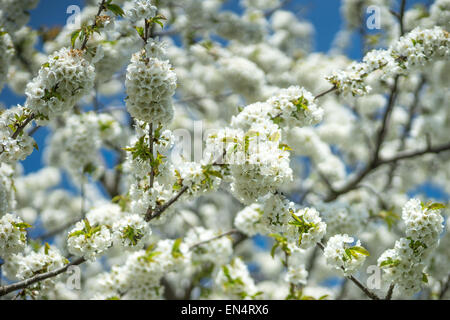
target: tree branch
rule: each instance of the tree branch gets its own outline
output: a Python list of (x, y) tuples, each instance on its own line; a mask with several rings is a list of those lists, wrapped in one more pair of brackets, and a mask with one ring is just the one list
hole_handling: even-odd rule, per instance
[(392, 298), (393, 293), (395, 286), (395, 285), (396, 284), (392, 283), (389, 288), (389, 289), (385, 298), (385, 300), (391, 300)]
[(87, 261), (82, 257), (81, 257), (73, 261), (58, 269), (41, 274), (35, 276), (25, 280), (21, 281), (8, 285), (0, 287), (0, 296), (3, 296), (7, 294), (16, 290), (23, 289), (33, 284), (44, 280), (50, 278), (54, 277), (66, 271), (70, 266), (79, 265)]
[(221, 238), (232, 234), (238, 234), (241, 232), (236, 229), (233, 229), (229, 231), (216, 236), (210, 239), (209, 239), (196, 243), (189, 248), (191, 250), (197, 247), (210, 242)]

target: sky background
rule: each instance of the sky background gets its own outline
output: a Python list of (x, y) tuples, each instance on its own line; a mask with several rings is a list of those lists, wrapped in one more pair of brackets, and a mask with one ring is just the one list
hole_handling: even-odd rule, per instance
[[(313, 24), (315, 29), (314, 38), (314, 51), (327, 52), (331, 47), (334, 37), (343, 24), (340, 13), (340, 0), (292, 0), (285, 8), (294, 12), (299, 18), (307, 20)], [(40, 0), (39, 5), (35, 9), (30, 12), (30, 18), (29, 25), (36, 29), (45, 26), (49, 28), (64, 25), (71, 13), (67, 13), (67, 8), (71, 5), (77, 5), (82, 8), (84, 4), (84, 0)], [(42, 155), (42, 151), (35, 151), (26, 160), (22, 162), (26, 173), (37, 171), (43, 166)], [(21, 96), (17, 96), (13, 93), (5, 86), (3, 90), (0, 94), (0, 103), (2, 103), (7, 107), (24, 103), (25, 98)], [(348, 56), (354, 59), (361, 59), (361, 40), (359, 34), (355, 34), (352, 38), (352, 43), (347, 52)], [(430, 186), (422, 186), (416, 191), (424, 191), (437, 198), (449, 198), (437, 188)], [(39, 146), (44, 145), (45, 138), (48, 134), (47, 128), (40, 128), (34, 136)], [(224, 8), (238, 12), (242, 10), (238, 0), (230, 0), (224, 6)], [(426, 5), (431, 1), (425, 0), (407, 0), (407, 9), (419, 3)]]

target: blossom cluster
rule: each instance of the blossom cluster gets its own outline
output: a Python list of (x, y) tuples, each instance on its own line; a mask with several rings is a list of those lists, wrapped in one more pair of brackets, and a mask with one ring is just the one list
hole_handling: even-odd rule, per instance
[(90, 92), (94, 85), (95, 73), (95, 69), (82, 51), (65, 48), (64, 48), (50, 55), (47, 62), (42, 65), (38, 75), (27, 85), (25, 93), (27, 97), (25, 106), (45, 118), (55, 117), (73, 108), (76, 103), (84, 96)]
[(443, 229), (443, 218), (440, 213), (440, 208), (431, 204), (425, 205), (418, 199), (410, 199), (403, 207), (402, 214), (402, 218), (405, 224), (405, 230), (406, 238), (402, 238), (396, 241), (394, 248), (386, 250), (378, 259), (378, 265), (384, 269), (384, 273), (383, 277), (386, 282), (395, 284), (397, 289), (402, 295), (411, 296), (420, 290), (426, 278), (424, 271), (427, 261), (433, 249), (438, 245), (440, 235)]
[(125, 83), (128, 95), (127, 102), (127, 109), (134, 118), (145, 122), (166, 125), (172, 120), (173, 116), (172, 97), (175, 93), (177, 77), (168, 60), (164, 60), (160, 55), (152, 56), (145, 50), (136, 53), (132, 56), (131, 61), (127, 68), (126, 82)]
[(345, 94), (350, 93), (355, 96), (365, 95), (371, 91), (371, 87), (367, 83), (365, 79), (368, 75), (377, 70), (381, 71), (381, 78), (388, 78), (397, 75), (405, 74), (407, 72), (425, 66), (428, 61), (435, 59), (444, 59), (449, 56), (449, 35), (447, 31), (440, 27), (436, 26), (431, 29), (423, 29), (419, 27), (406, 34), (393, 44), (386, 50), (377, 50), (371, 51), (363, 58), (363, 62), (357, 63), (353, 63), (344, 71), (337, 71), (327, 77), (328, 81), (341, 92)]

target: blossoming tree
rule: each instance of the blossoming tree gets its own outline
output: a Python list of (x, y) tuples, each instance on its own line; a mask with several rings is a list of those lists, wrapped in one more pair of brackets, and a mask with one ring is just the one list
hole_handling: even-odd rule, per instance
[[(450, 102), (449, 54), (450, 0), (437, 0), (428, 6), (408, 7), (405, 0), (342, 0), (341, 13), (346, 21), (329, 54), (311, 52), (312, 25), (285, 8), (289, 0), (241, 0), (242, 14), (223, 9), (223, 0), (184, 0), (180, 1), (120, 0), (88, 1), (75, 23), (69, 23), (59, 30), (37, 31), (27, 26), (28, 13), (39, 0), (3, 0), (0, 4), (0, 91), (5, 85), (24, 98), (23, 104), (0, 109), (0, 297), (10, 299), (361, 299), (450, 298), (450, 228), (445, 223), (446, 205), (419, 193), (410, 199), (411, 191), (425, 183), (434, 184), (447, 195), (450, 191)], [(342, 53), (352, 32), (362, 32), (364, 56), (361, 61), (352, 61)], [(37, 149), (43, 151), (46, 167), (26, 175), (20, 162)], [(369, 5), (378, 11), (381, 28), (366, 34), (365, 13)], [(32, 136), (44, 126), (50, 130), (44, 145), (38, 145)], [(38, 36), (44, 41), (42, 51), (35, 49)], [(61, 183), (62, 175), (68, 177), (71, 187)]]

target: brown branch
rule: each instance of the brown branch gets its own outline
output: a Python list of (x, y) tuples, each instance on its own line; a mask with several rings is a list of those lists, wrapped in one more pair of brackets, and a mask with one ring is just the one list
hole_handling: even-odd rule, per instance
[(24, 129), (35, 117), (35, 115), (33, 114), (31, 114), (16, 130), (11, 137), (12, 139), (16, 139), (19, 135)]
[(320, 93), (314, 97), (314, 101), (315, 100), (323, 96), (336, 90), (338, 89), (336, 88), (338, 87), (334, 86), (333, 87), (327, 90)]
[(442, 300), (444, 297), (446, 293), (450, 287), (450, 274), (449, 274), (446, 282), (441, 290), (438, 298), (440, 299), (438, 300)]
[(334, 190), (332, 189), (329, 190), (329, 195), (325, 198), (325, 202), (329, 202), (334, 200), (342, 194), (344, 194), (356, 188), (359, 183), (373, 170), (379, 166), (379, 155), (381, 147), (387, 132), (388, 125), (392, 111), (394, 107), (397, 94), (398, 81), (399, 77), (398, 74), (395, 78), (393, 87), (391, 89), (387, 106), (383, 115), (382, 125), (378, 132), (376, 139), (375, 145), (375, 149), (371, 158), (369, 162), (364, 169), (361, 170), (354, 178), (349, 181), (342, 187)]
[(153, 163), (154, 151), (153, 144), (154, 140), (153, 135), (153, 123), (150, 123), (149, 126), (149, 149), (151, 162), (150, 165), (150, 176), (149, 187), (152, 188), (154, 184), (155, 170), (153, 167)]
[(381, 159), (379, 160), (377, 166), (390, 163), (397, 161), (414, 158), (420, 156), (431, 153), (434, 154), (438, 154), (442, 152), (449, 151), (450, 149), (450, 142), (445, 144), (434, 146), (427, 146), (426, 148), (419, 150), (411, 151), (407, 151), (401, 152), (394, 156), (390, 158)]
[(205, 240), (194, 244), (188, 248), (191, 250), (197, 247), (210, 242), (221, 238), (232, 234), (238, 234), (241, 232), (236, 229), (233, 229), (229, 231), (216, 236), (210, 239)]
[(163, 205), (158, 207), (153, 211), (151, 207), (148, 208), (146, 213), (145, 220), (148, 222), (158, 217), (166, 210), (175, 202), (188, 190), (188, 186), (184, 186), (177, 195), (176, 195), (168, 201), (163, 204)]
[[(422, 76), (421, 80), (414, 93), (414, 97), (413, 102), (409, 109), (408, 117), (408, 121), (406, 124), (403, 132), (400, 139), (400, 145), (397, 150), (399, 152), (404, 150), (406, 145), (406, 140), (410, 133), (412, 128), (413, 121), (419, 105), (420, 97), (420, 93), (422, 89), (426, 82), (425, 77)], [(391, 184), (394, 176), (397, 165), (395, 161), (391, 166), (385, 188), (387, 189)]]
[(393, 293), (395, 286), (395, 285), (396, 284), (392, 283), (389, 288), (387, 294), (385, 298), (385, 300), (391, 300), (392, 298)]
[[(94, 21), (90, 28), (92, 28), (96, 27), (98, 18), (102, 12), (105, 8), (105, 6), (104, 5), (106, 0), (102, 0), (102, 1), (99, 6), (96, 16), (94, 17)], [(81, 50), (82, 50), (86, 49), (87, 41), (88, 43), (89, 37), (87, 33), (84, 38), (82, 43)]]
[(58, 269), (41, 274), (35, 276), (22, 281), (17, 282), (12, 284), (0, 287), (0, 296), (3, 296), (7, 294), (16, 290), (23, 289), (33, 284), (44, 280), (50, 278), (54, 277), (66, 271), (70, 266), (79, 265), (87, 261), (82, 257), (81, 257), (73, 261)]

